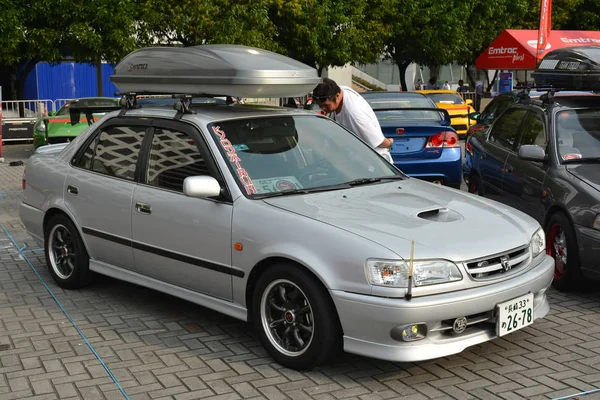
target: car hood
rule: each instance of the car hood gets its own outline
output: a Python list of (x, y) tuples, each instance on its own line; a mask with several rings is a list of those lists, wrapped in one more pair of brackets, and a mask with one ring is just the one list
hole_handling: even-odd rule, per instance
[(499, 203), (463, 192), (413, 179), (408, 179), (387, 184), (375, 184), (342, 190), (264, 199), (268, 204), (332, 225), (380, 244), (406, 258), (409, 254), (410, 242), (415, 240), (415, 258), (444, 258), (459, 262), (499, 253), (528, 244), (539, 224), (529, 216)]
[(600, 191), (600, 174), (598, 174), (598, 164), (581, 164), (579, 165), (571, 165), (567, 167), (567, 170), (573, 175), (591, 186), (596, 190)]
[[(73, 137), (77, 136), (84, 130), (89, 126), (86, 118), (81, 118), (79, 123), (75, 125), (71, 125), (69, 116), (58, 116), (48, 118), (47, 122), (48, 126), (48, 136), (53, 137)], [(94, 114), (94, 120), (96, 121), (103, 116), (103, 114), (99, 115)]]

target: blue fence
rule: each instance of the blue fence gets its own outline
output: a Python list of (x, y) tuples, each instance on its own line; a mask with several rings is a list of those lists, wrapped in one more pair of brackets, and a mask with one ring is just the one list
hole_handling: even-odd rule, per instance
[[(24, 100), (51, 99), (49, 100), (78, 98), (85, 97), (98, 97), (96, 67), (90, 64), (70, 62), (62, 62), (55, 65), (51, 65), (45, 62), (39, 62), (26, 79), (24, 89)], [(108, 79), (114, 72), (113, 65), (107, 64), (102, 64), (103, 92), (103, 96), (112, 97), (118, 90), (116, 86)]]

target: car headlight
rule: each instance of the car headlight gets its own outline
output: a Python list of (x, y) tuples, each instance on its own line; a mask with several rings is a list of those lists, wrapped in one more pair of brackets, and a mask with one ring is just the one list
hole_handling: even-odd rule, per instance
[(532, 237), (531, 244), (531, 249), (533, 257), (535, 257), (542, 253), (546, 251), (546, 240), (544, 231), (541, 228), (536, 231)]
[(42, 121), (36, 128), (37, 131), (45, 132), (46, 128), (46, 126), (44, 122)]
[[(365, 266), (365, 271), (368, 282), (372, 285), (397, 288), (404, 288), (408, 287), (409, 268), (409, 262), (404, 260), (393, 260), (367, 259)], [(455, 264), (446, 260), (413, 260), (413, 283), (415, 287), (445, 283), (462, 280), (462, 275)]]

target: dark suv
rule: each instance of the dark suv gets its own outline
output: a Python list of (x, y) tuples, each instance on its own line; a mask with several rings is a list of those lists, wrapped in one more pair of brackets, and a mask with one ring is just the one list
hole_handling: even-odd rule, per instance
[(555, 271), (554, 286), (561, 290), (572, 288), (579, 277), (600, 278), (600, 259), (598, 251), (600, 247), (600, 94), (586, 93), (572, 94), (547, 92), (537, 98), (529, 98), (525, 95), (510, 104), (498, 115), (494, 115), (495, 111), (487, 114), (495, 118), (483, 129), (475, 130), (466, 142), (466, 156), (462, 174), (470, 192), (491, 198), (516, 208), (537, 219), (545, 229), (547, 241), (547, 253), (555, 258)]

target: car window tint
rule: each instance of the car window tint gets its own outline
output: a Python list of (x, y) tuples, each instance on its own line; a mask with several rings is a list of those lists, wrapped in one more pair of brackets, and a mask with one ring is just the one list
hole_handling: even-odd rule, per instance
[(142, 126), (113, 126), (101, 130), (100, 134), (95, 138), (82, 155), (76, 164), (76, 166), (114, 177), (130, 180), (134, 180), (135, 174), (135, 170), (144, 133), (146, 128)]
[(486, 122), (491, 122), (500, 115), (514, 103), (513, 98), (499, 98), (494, 101), (484, 110), (482, 114), (481, 119), (486, 120)]
[(545, 148), (547, 142), (546, 137), (545, 129), (543, 120), (540, 116), (533, 112), (527, 112), (527, 119), (524, 124), (522, 137), (521, 138), (520, 145), (537, 145)]
[(526, 114), (526, 110), (522, 109), (508, 109), (496, 122), (491, 131), (491, 138), (507, 148), (512, 148), (515, 143), (519, 132), (519, 128)]
[(185, 133), (173, 130), (157, 128), (154, 133), (152, 143), (148, 164), (146, 182), (150, 185), (179, 192), (183, 192), (183, 182), (186, 177), (202, 175), (210, 175), (204, 159), (198, 150), (195, 142), (190, 136)]

